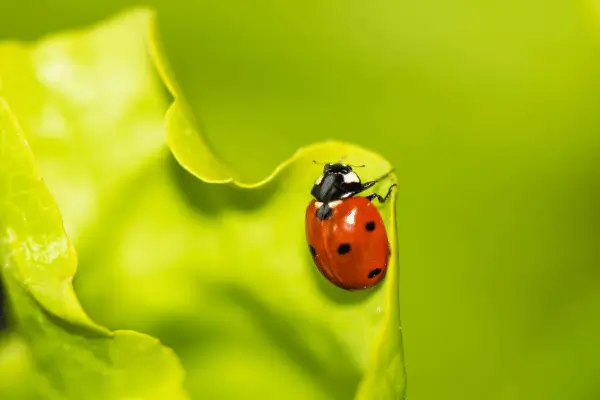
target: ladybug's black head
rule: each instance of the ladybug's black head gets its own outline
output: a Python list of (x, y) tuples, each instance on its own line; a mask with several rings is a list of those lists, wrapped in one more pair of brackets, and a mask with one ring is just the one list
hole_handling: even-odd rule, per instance
[(361, 191), (362, 187), (361, 181), (357, 175), (353, 170), (351, 166), (339, 163), (329, 163), (324, 165), (323, 173), (316, 181), (312, 189), (311, 193), (316, 200), (322, 202), (327, 202), (344, 199), (352, 196)]

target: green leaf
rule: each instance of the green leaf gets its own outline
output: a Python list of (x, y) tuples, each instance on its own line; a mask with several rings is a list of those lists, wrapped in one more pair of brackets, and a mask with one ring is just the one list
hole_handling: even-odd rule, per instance
[(76, 269), (76, 256), (70, 241), (64, 231), (60, 214), (53, 198), (36, 171), (32, 153), (16, 121), (4, 100), (0, 100), (0, 252), (3, 257), (2, 277), (5, 283), (19, 328), (28, 339), (37, 366), (49, 382), (47, 396), (59, 398), (113, 398), (139, 396), (146, 398), (186, 398), (181, 385), (183, 374), (178, 361), (170, 350), (160, 345), (157, 340), (145, 335), (128, 331), (111, 332), (91, 321), (82, 309), (75, 295), (71, 282)]
[(181, 92), (177, 87), (168, 64), (159, 46), (156, 25), (156, 17), (150, 20), (148, 32), (149, 40), (149, 50), (155, 61), (155, 65), (165, 85), (173, 96), (174, 100), (165, 117), (166, 123), (167, 139), (172, 152), (180, 164), (189, 172), (202, 171), (202, 180), (206, 182), (219, 183), (226, 183), (232, 181), (234, 172), (225, 161), (217, 156), (198, 131), (197, 124), (191, 111), (187, 108)]
[(32, 361), (27, 344), (22, 337), (14, 333), (2, 332), (0, 336), (0, 395), (4, 399), (26, 399), (31, 400), (39, 398), (40, 390), (30, 383), (37, 377), (33, 374), (32, 367)]
[[(138, 10), (90, 30), (60, 34), (31, 45), (11, 42), (0, 43), (0, 96), (8, 99), (21, 120), (36, 155), (36, 163), (66, 211), (70, 230), (77, 238), (90, 224), (99, 207), (97, 198), (112, 189), (117, 177), (128, 174), (164, 146), (161, 132), (163, 100), (143, 47), (147, 12)], [(54, 200), (38, 176), (31, 152), (16, 121), (3, 99), (0, 122), (0, 222), (4, 268), (2, 277), (9, 294), (18, 328), (31, 347), (30, 352), (43, 377), (39, 382), (39, 394), (51, 398), (112, 398), (124, 396), (141, 396), (145, 398), (187, 398), (182, 388), (183, 372), (171, 350), (160, 345), (156, 339), (134, 332), (123, 331), (111, 332), (91, 321), (80, 306), (71, 283), (76, 267), (76, 257)], [(13, 357), (1, 357), (0, 368), (10, 369), (19, 378), (38, 379), (27, 372), (29, 351), (20, 352)], [(11, 347), (18, 338), (7, 338), (2, 344)]]
[[(403, 398), (405, 387), (399, 305), (398, 255), (395, 222), (395, 192), (390, 206), (383, 208), (392, 245), (393, 258), (383, 287), (365, 293), (345, 293), (317, 276), (308, 256), (303, 229), (304, 210), (310, 198), (308, 192), (320, 168), (312, 163), (315, 158), (322, 161), (335, 160), (344, 155), (350, 164), (367, 164), (363, 179), (374, 178), (388, 172), (392, 167), (378, 155), (357, 146), (341, 142), (320, 143), (301, 149), (295, 155), (274, 170), (273, 174), (259, 182), (241, 181), (232, 169), (212, 153), (188, 110), (160, 48), (155, 24), (150, 25), (150, 48), (161, 76), (175, 99), (166, 115), (167, 136), (173, 154), (181, 166), (205, 183), (230, 183), (226, 188), (204, 185), (185, 177), (185, 188), (180, 186), (176, 190), (186, 190), (194, 203), (209, 197), (218, 214), (223, 214), (223, 221), (211, 219), (208, 214), (197, 223), (194, 236), (206, 238), (213, 236), (220, 238), (212, 242), (228, 253), (196, 261), (202, 266), (188, 273), (208, 290), (228, 301), (217, 302), (225, 311), (227, 302), (246, 303), (250, 297), (257, 303), (255, 319), (267, 309), (273, 314), (268, 317), (280, 321), (278, 329), (272, 326), (263, 328), (267, 333), (271, 330), (279, 336), (285, 332), (301, 332), (299, 335), (309, 339), (282, 344), (285, 347), (303, 349), (298, 351), (310, 353), (314, 364), (319, 364), (320, 377), (313, 376), (333, 398), (345, 392), (346, 396), (358, 386), (357, 398)], [(200, 217), (191, 212), (188, 218), (184, 214), (176, 219), (182, 223)], [(168, 202), (159, 203), (162, 210), (174, 209)], [(309, 361), (301, 367), (307, 370), (314, 368)], [(239, 291), (249, 298), (244, 302), (239, 299)], [(335, 363), (333, 360), (352, 360), (346, 363)], [(313, 348), (329, 349), (325, 354)], [(245, 215), (239, 215), (239, 208), (245, 209)], [(223, 286), (219, 294), (214, 286)], [(190, 258), (198, 257), (190, 250)], [(157, 193), (146, 196), (156, 199)], [(211, 302), (210, 308), (220, 307)]]
[[(303, 148), (261, 182), (247, 182), (212, 151), (203, 139), (174, 84), (167, 82), (177, 105), (168, 109), (166, 120), (168, 152), (160, 128), (165, 109), (164, 98), (144, 56), (144, 45), (135, 27), (145, 27), (147, 14), (133, 13), (88, 30), (60, 35), (30, 46), (10, 44), (0, 48), (13, 62), (0, 65), (1, 92), (13, 106), (15, 115), (22, 121), (41, 173), (61, 208), (68, 233), (74, 238), (80, 262), (75, 284), (84, 309), (98, 322), (113, 329), (130, 329), (157, 337), (177, 352), (187, 372), (186, 386), (193, 398), (353, 398), (403, 398), (404, 372), (398, 303), (398, 268), (394, 198), (382, 208), (394, 254), (385, 282), (373, 290), (351, 293), (333, 287), (315, 270), (304, 239), (304, 213), (310, 188), (320, 169), (311, 159), (323, 161), (346, 155), (348, 162), (369, 164), (361, 178), (368, 179), (387, 171), (392, 167), (378, 155), (349, 143), (325, 142)], [(36, 359), (55, 352), (58, 345), (65, 342), (65, 330), (45, 331), (34, 321), (20, 317), (35, 311), (40, 300), (28, 298), (15, 279), (8, 281), (10, 294)], [(60, 325), (88, 338), (93, 331), (95, 343), (116, 340), (109, 332), (90, 322), (80, 308), (65, 313), (62, 298), (50, 293), (54, 309), (72, 322)], [(60, 373), (55, 364), (42, 364), (54, 391), (82, 378)], [(44, 80), (45, 72), (63, 68), (66, 63), (69, 72), (53, 75), (58, 81)], [(130, 358), (131, 362), (162, 365), (143, 358)], [(168, 392), (165, 385), (164, 398), (177, 396)], [(375, 190), (387, 190), (387, 181)], [(49, 343), (39, 339), (52, 334)], [(164, 77), (166, 64), (159, 64)]]
[(77, 243), (86, 229), (95, 229), (96, 217), (101, 208), (106, 206), (112, 192), (117, 190), (124, 177), (133, 174), (164, 148), (163, 120), (167, 105), (162, 87), (147, 56), (145, 45), (149, 11), (141, 9), (121, 14), (90, 29), (59, 33), (34, 43), (0, 42), (0, 96), (4, 97), (19, 120), (35, 155), (37, 164), (61, 209), (69, 236)]

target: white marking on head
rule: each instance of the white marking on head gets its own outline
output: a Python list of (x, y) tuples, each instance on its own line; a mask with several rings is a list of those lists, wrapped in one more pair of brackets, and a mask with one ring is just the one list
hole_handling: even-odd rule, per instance
[(323, 203), (321, 202), (315, 202), (315, 205), (317, 209), (321, 207), (322, 205), (323, 207)]
[(323, 179), (323, 175), (319, 176), (315, 183), (315, 185), (319, 185), (322, 181)]
[(348, 184), (349, 183), (359, 183), (360, 181), (356, 173), (352, 172), (350, 172), (343, 175), (344, 182)]
[(328, 205), (329, 207), (333, 208), (340, 204), (341, 204), (342, 201), (341, 200), (337, 200), (335, 201), (329, 202)]

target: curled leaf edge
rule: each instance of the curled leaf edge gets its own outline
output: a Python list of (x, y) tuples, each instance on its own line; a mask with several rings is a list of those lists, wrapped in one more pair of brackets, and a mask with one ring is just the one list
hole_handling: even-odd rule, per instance
[[(385, 350), (386, 339), (390, 338), (397, 341), (399, 352), (388, 364), (394, 364), (399, 359), (401, 363), (402, 382), (396, 393), (399, 399), (405, 399), (406, 375), (399, 304), (399, 267), (396, 206), (397, 198), (397, 190), (393, 190), (390, 198), (391, 210), (389, 217), (389, 234), (393, 257), (392, 264), (385, 281), (384, 306), (386, 310), (375, 338), (371, 345), (370, 358), (365, 373), (360, 382), (356, 394), (356, 399), (369, 399), (369, 387), (375, 378), (378, 371), (386, 370), (390, 365), (378, 365), (378, 361), (387, 359), (381, 355)], [(178, 163), (187, 171), (205, 183), (222, 184), (229, 184), (246, 189), (255, 189), (265, 185), (272, 181), (282, 172), (301, 157), (306, 152), (310, 152), (324, 146), (350, 146), (360, 151), (382, 160), (391, 166), (391, 163), (377, 153), (354, 144), (335, 140), (322, 141), (301, 147), (293, 154), (274, 168), (268, 176), (256, 182), (244, 182), (235, 178), (233, 173), (229, 170), (229, 177), (222, 179), (210, 179), (200, 174), (192, 168), (181, 158), (167, 136), (167, 140), (170, 149)], [(158, 17), (156, 12), (151, 12), (147, 32), (147, 44), (149, 53), (158, 74), (165, 86), (173, 97), (173, 101), (166, 112), (165, 121), (167, 126), (171, 117), (177, 113), (180, 113), (194, 125), (196, 119), (186, 105), (182, 92), (178, 87), (170, 66), (165, 57), (161, 48), (157, 22)], [(228, 169), (227, 164), (212, 152), (213, 155), (224, 169)], [(196, 133), (203, 145), (209, 147), (196, 128)], [(397, 175), (393, 172), (390, 176), (393, 181), (397, 182)]]

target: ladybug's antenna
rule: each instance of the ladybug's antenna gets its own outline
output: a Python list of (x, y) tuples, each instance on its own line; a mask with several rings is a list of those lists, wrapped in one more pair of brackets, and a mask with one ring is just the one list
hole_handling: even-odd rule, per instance
[(313, 163), (319, 165), (326, 165), (327, 163), (318, 162), (315, 160), (313, 160)]
[[(366, 165), (360, 165), (344, 164), (354, 168), (359, 168), (366, 167)], [(346, 157), (347, 159), (347, 155), (343, 155), (337, 162), (338, 163), (342, 163), (342, 162)]]
[(386, 178), (390, 175), (395, 171), (395, 168), (393, 168), (386, 173), (375, 180), (377, 182), (378, 182)]

